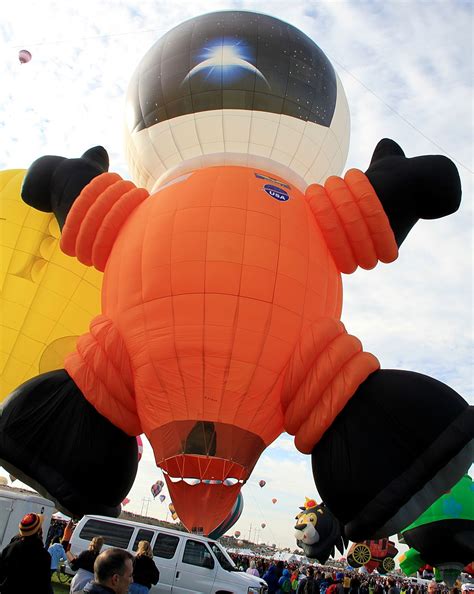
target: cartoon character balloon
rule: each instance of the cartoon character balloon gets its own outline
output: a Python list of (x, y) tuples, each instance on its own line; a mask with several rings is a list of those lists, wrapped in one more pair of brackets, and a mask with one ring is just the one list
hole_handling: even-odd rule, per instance
[(330, 556), (334, 556), (335, 546), (342, 555), (345, 547), (348, 543), (347, 539), (343, 537), (340, 524), (324, 504), (318, 504), (315, 499), (310, 499), (306, 497), (304, 505), (300, 507), (302, 511), (295, 517), (296, 523), (294, 527), (297, 545), (302, 548), (306, 556), (311, 559), (315, 559), (324, 564)]
[[(379, 369), (379, 363), (341, 323), (341, 274), (395, 260), (403, 240), (419, 218), (439, 218), (457, 210), (460, 200), (460, 180), (453, 162), (439, 155), (407, 159), (399, 145), (386, 139), (378, 144), (367, 172), (354, 169), (339, 177), (347, 155), (350, 119), (342, 86), (329, 60), (312, 40), (292, 26), (269, 16), (238, 10), (199, 16), (174, 28), (151, 48), (133, 75), (127, 98), (127, 152), (133, 177), (142, 189), (110, 172), (106, 150), (96, 146), (77, 160), (48, 155), (32, 163), (21, 192), (27, 204), (55, 215), (62, 230), (61, 249), (103, 272), (102, 312), (94, 318), (61, 369), (30, 379), (5, 402), (0, 420), (0, 457), (9, 471), (36, 485), (70, 513), (117, 514), (137, 472), (136, 435), (145, 433), (164, 476), (177, 513), (188, 529), (209, 533), (225, 519), (263, 450), (284, 431), (294, 435), (297, 449), (311, 455), (318, 492), (353, 540), (397, 533), (462, 476), (472, 461), (473, 414), (464, 400), (445, 385), (416, 373)], [(422, 440), (399, 440), (399, 435), (419, 434), (419, 418), (424, 418)], [(384, 441), (385, 446), (375, 461), (371, 443)], [(362, 425), (372, 442), (362, 448), (359, 437)], [(367, 461), (369, 454), (378, 470), (375, 477)], [(93, 480), (94, 493), (84, 489)], [(438, 413), (426, 418), (426, 408)]]

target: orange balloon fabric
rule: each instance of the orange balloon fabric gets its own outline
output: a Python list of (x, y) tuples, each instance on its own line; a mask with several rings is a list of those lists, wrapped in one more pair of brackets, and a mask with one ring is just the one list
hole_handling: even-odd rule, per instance
[[(189, 529), (199, 527), (207, 534), (224, 519), (263, 450), (285, 429), (285, 409), (293, 434), (303, 426), (302, 449), (311, 449), (357, 386), (379, 363), (370, 355), (357, 363), (354, 356), (362, 351), (360, 343), (347, 335), (340, 321), (342, 294), (340, 273), (315, 216), (311, 199), (282, 180), (251, 168), (223, 166), (198, 170), (169, 183), (148, 198), (111, 174), (103, 174), (86, 187), (69, 214), (63, 231), (62, 248), (94, 264), (94, 253), (101, 253), (97, 267), (104, 268), (103, 314), (92, 323), (92, 332), (78, 342), (78, 351), (67, 360), (66, 368), (92, 405), (130, 435), (144, 432), (152, 444), (157, 464), (163, 468), (177, 514)], [(358, 244), (354, 259), (373, 266), (373, 235), (347, 185), (341, 180), (345, 202), (349, 201), (350, 217), (358, 212), (361, 219), (353, 228)], [(318, 362), (327, 379), (310, 405), (320, 407), (309, 426), (291, 404), (299, 392), (302, 406), (313, 390), (302, 382)], [(113, 225), (86, 225), (88, 208), (106, 213), (108, 206), (125, 214), (122, 218), (115, 216)], [(192, 477), (213, 481), (195, 488), (207, 509), (188, 510), (194, 484), (171, 479)], [(342, 353), (332, 366), (327, 347)], [(95, 249), (97, 240), (107, 244), (107, 251)], [(222, 484), (228, 478), (234, 478), (238, 487)], [(364, 257), (364, 240), (368, 246), (369, 257)], [(127, 209), (126, 192), (134, 207)], [(320, 327), (323, 338), (314, 337)], [(345, 242), (355, 241), (350, 233)]]

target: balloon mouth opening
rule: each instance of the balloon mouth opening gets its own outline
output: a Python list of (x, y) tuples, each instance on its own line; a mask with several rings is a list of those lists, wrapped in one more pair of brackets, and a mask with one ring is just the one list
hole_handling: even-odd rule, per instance
[(157, 465), (173, 479), (194, 479), (216, 481), (234, 480), (239, 481), (247, 480), (261, 454), (266, 446), (261, 436), (251, 431), (218, 421), (182, 420), (169, 423), (155, 429), (147, 435), (153, 449)]
[(161, 462), (160, 466), (168, 483), (174, 483), (183, 482), (192, 487), (200, 484), (204, 484), (208, 486), (232, 487), (238, 484), (243, 485), (249, 476), (249, 472), (247, 468), (237, 462), (218, 457), (202, 455), (188, 454), (181, 454), (169, 458)]
[(167, 472), (163, 470), (164, 473), (172, 483), (183, 482), (192, 487), (201, 484), (222, 486), (227, 487), (231, 487), (235, 485), (240, 483), (242, 486), (245, 482), (245, 480), (234, 477), (228, 477), (224, 479), (207, 479), (195, 477), (188, 477), (170, 476)]

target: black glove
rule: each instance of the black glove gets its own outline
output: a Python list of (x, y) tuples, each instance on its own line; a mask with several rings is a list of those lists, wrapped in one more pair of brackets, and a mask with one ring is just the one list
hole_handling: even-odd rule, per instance
[(415, 223), (420, 219), (437, 219), (453, 213), (459, 208), (461, 197), (461, 184), (457, 168), (449, 158), (439, 155), (432, 155), (406, 158), (403, 151), (397, 143), (389, 139), (382, 139), (375, 148), (369, 168), (365, 173), (375, 190), (385, 210), (399, 247), (402, 243)]
[(29, 167), (23, 183), (21, 195), (24, 202), (40, 211), (54, 213), (61, 229), (65, 222), (68, 212), (84, 187), (95, 177), (107, 171), (109, 166), (109, 160), (107, 152), (103, 147), (97, 146), (88, 150), (79, 158), (68, 159), (60, 156), (44, 156), (38, 159)]

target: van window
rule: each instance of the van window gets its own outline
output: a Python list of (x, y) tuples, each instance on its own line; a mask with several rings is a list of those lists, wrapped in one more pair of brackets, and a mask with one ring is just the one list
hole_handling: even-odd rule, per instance
[(179, 541), (179, 537), (162, 533), (159, 533), (156, 540), (153, 548), (153, 552), (154, 556), (169, 559), (173, 558)]
[[(196, 541), (190, 539), (187, 540), (183, 556), (183, 563), (191, 564), (196, 566), (212, 568), (214, 567), (214, 561), (208, 549), (204, 543)], [(205, 559), (207, 559), (207, 564), (206, 566)], [(211, 564), (209, 560), (212, 562)]]
[(106, 545), (123, 548), (127, 548), (129, 544), (134, 528), (126, 525), (94, 519), (89, 519), (80, 532), (79, 537), (84, 540), (89, 541), (96, 536), (102, 536)]
[(138, 548), (138, 543), (143, 540), (147, 541), (151, 543), (154, 533), (153, 531), (145, 529), (140, 529), (137, 534), (133, 547), (133, 551), (136, 551)]
[(222, 568), (228, 571), (233, 571), (237, 570), (236, 566), (226, 556), (222, 550), (217, 543), (210, 543), (211, 549), (216, 557)]

